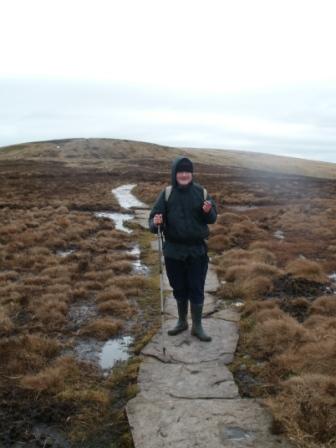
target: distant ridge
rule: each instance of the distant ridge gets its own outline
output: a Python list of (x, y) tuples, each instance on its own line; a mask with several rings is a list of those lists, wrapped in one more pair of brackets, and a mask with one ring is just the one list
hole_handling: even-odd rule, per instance
[(179, 155), (187, 155), (195, 162), (211, 165), (221, 165), (252, 169), (262, 170), (270, 172), (291, 174), (324, 178), (336, 179), (336, 164), (282, 156), (272, 155), (262, 153), (222, 149), (187, 148), (166, 146), (147, 142), (119, 139), (100, 138), (73, 138), (43, 141), (30, 142), (8, 146), (0, 147), (0, 160), (22, 159), (57, 160), (72, 165), (91, 164), (96, 167), (108, 168), (111, 164), (128, 160), (134, 162), (140, 159), (152, 159), (168, 161)]

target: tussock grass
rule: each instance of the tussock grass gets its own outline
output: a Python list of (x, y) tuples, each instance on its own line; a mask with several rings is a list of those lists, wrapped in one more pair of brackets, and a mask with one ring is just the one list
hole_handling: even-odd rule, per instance
[(69, 380), (69, 376), (78, 378), (80, 375), (79, 367), (74, 359), (70, 357), (63, 357), (56, 360), (53, 365), (49, 366), (35, 374), (25, 375), (20, 381), (20, 387), (38, 392), (47, 391), (50, 395), (61, 391), (65, 387), (65, 383)]
[(117, 319), (104, 318), (100, 318), (93, 321), (89, 323), (80, 329), (80, 334), (87, 336), (93, 336), (98, 339), (105, 340), (113, 336), (117, 335), (122, 328), (123, 324), (121, 320)]
[(288, 263), (286, 267), (286, 272), (290, 274), (295, 278), (299, 278), (319, 283), (326, 283), (330, 281), (323, 271), (323, 269), (321, 265), (315, 261), (309, 260), (296, 259)]
[(322, 296), (317, 298), (313, 303), (310, 308), (310, 313), (313, 314), (323, 315), (336, 317), (336, 297), (334, 296), (330, 296), (326, 295), (328, 296)]
[(7, 313), (4, 308), (0, 307), (0, 336), (6, 336), (13, 332), (13, 331), (15, 327), (11, 319)]
[(217, 252), (221, 252), (232, 247), (232, 244), (230, 240), (227, 236), (220, 234), (218, 234), (211, 237), (208, 244), (209, 249), (213, 250)]
[(334, 341), (335, 332), (326, 339), (319, 340), (315, 331), (310, 337), (315, 340), (308, 341), (294, 348), (285, 351), (272, 359), (272, 371), (278, 373), (281, 377), (285, 377), (290, 374), (301, 375), (307, 372), (330, 375), (334, 375), (336, 364), (336, 349)]
[(282, 276), (282, 271), (275, 266), (276, 261), (274, 255), (270, 252), (264, 249), (255, 249), (251, 250), (239, 249), (232, 249), (219, 256), (216, 259), (216, 269), (219, 276), (227, 282), (219, 290), (219, 296), (225, 299), (237, 299), (246, 300), (263, 296), (273, 291), (273, 281)]
[[(37, 334), (33, 335), (28, 335), (12, 336), (0, 339), (0, 356), (2, 361), (1, 370), (10, 375), (18, 375), (37, 370), (43, 367), (47, 361), (55, 356), (59, 353), (61, 345), (56, 339), (47, 338)], [(14, 352), (16, 356), (12, 356)]]
[(242, 312), (242, 316), (245, 317), (251, 316), (251, 315), (260, 311), (269, 310), (279, 309), (279, 306), (280, 300), (271, 300), (273, 301), (267, 300), (257, 300), (259, 301), (253, 300), (248, 300), (250, 301), (246, 301), (243, 305)]
[[(5, 191), (9, 206), (0, 206), (0, 360), (0, 405), (7, 417), (8, 428), (15, 427), (20, 408), (29, 422), (25, 409), (32, 407), (36, 419), (41, 411), (50, 413), (50, 421), (63, 426), (72, 440), (85, 440), (97, 431), (111, 427), (104, 424), (104, 419), (113, 407), (119, 411), (123, 401), (119, 399), (114, 403), (97, 371), (90, 379), (81, 374), (76, 374), (79, 365), (82, 372), (88, 372), (89, 364), (59, 357), (64, 344), (69, 350), (78, 338), (94, 337), (103, 340), (119, 335), (123, 330), (125, 321), (132, 318), (136, 312), (136, 308), (128, 302), (130, 298), (138, 300), (147, 282), (139, 276), (132, 277), (132, 262), (135, 256), (124, 251), (133, 248), (134, 237), (116, 230), (111, 220), (94, 217), (93, 210), (113, 209), (120, 211), (111, 192), (113, 185), (110, 177), (93, 190), (90, 176), (85, 178), (86, 190), (80, 175), (68, 182), (63, 182), (66, 177), (56, 177), (52, 167), (52, 182), (39, 182), (39, 176), (29, 172), (29, 181), (20, 173), (18, 182), (8, 182), (1, 176), (1, 191)], [(73, 320), (77, 313), (69, 313), (76, 300), (80, 309), (88, 305), (97, 314), (88, 323), (86, 318), (77, 324)], [(123, 385), (124, 390), (117, 393), (124, 398), (132, 396), (136, 391), (136, 387)], [(124, 416), (115, 419), (123, 424), (123, 431), (127, 440), (127, 427)], [(71, 419), (71, 426), (61, 419), (65, 412)], [(7, 428), (0, 423), (0, 439)], [(64, 257), (61, 251), (75, 250)], [(121, 440), (120, 428), (113, 427)], [(14, 417), (11, 413), (13, 408), (18, 410)], [(8, 393), (12, 396), (11, 402), (7, 401)], [(44, 166), (41, 173), (45, 178), (46, 174)]]
[(98, 303), (108, 301), (112, 301), (123, 302), (127, 300), (125, 292), (119, 287), (115, 286), (116, 287), (111, 287), (101, 292), (96, 295), (96, 300)]
[(304, 341), (309, 340), (309, 334), (307, 330), (293, 318), (284, 313), (282, 314), (273, 310), (268, 312), (264, 311), (262, 315), (262, 321), (258, 323), (258, 313), (255, 318), (256, 324), (251, 332), (250, 339), (250, 347), (252, 352), (258, 357), (265, 358), (282, 353), (292, 346), (296, 346)]
[(19, 279), (19, 273), (15, 271), (7, 271), (3, 272), (0, 272), (0, 286), (1, 284), (5, 284), (9, 281), (15, 281)]
[(300, 376), (288, 379), (282, 383), (281, 391), (276, 400), (269, 398), (266, 402), (272, 410), (275, 420), (274, 427), (279, 431), (285, 431), (294, 435), (298, 446), (316, 448), (319, 446), (331, 447), (335, 446), (336, 422), (336, 381), (334, 376), (307, 373)]
[(128, 318), (135, 314), (136, 310), (133, 308), (129, 306), (127, 302), (117, 302), (114, 300), (109, 300), (111, 301), (106, 301), (99, 304), (98, 307), (99, 312), (104, 313), (111, 314), (112, 316), (116, 316)]

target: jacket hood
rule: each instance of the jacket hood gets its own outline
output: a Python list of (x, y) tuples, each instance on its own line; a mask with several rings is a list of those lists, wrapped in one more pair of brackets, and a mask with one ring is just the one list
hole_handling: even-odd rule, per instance
[[(179, 156), (172, 162), (171, 175), (171, 183), (173, 187), (179, 186), (178, 185), (176, 179), (176, 175), (178, 164), (183, 160), (187, 160), (191, 163), (192, 163), (190, 159), (186, 157), (180, 156)], [(192, 180), (191, 183), (193, 182)]]

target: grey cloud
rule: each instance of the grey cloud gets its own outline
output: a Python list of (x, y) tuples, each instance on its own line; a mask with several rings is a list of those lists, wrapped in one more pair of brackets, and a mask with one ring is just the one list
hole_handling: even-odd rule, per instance
[[(0, 79), (0, 146), (30, 141), (60, 138), (89, 137), (103, 137), (135, 139), (170, 145), (238, 149), (296, 156), (336, 162), (336, 130), (334, 125), (336, 117), (336, 84), (331, 84), (290, 86), (276, 89), (225, 94), (220, 92), (214, 93), (190, 92), (131, 85), (34, 79), (18, 80)], [(225, 117), (233, 117), (237, 122), (235, 126), (225, 126)], [(252, 125), (255, 120), (260, 120), (260, 127), (244, 126), (250, 117)], [(264, 122), (269, 131), (263, 133)], [(165, 120), (166, 113), (170, 119)], [(209, 118), (203, 121), (202, 117)]]

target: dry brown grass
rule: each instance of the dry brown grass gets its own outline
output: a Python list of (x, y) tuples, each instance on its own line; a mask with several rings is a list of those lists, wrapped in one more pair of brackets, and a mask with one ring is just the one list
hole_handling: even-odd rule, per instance
[(227, 212), (218, 215), (216, 223), (227, 227), (231, 226), (236, 223), (239, 223), (245, 221), (249, 221), (248, 217), (244, 215)]
[(252, 315), (257, 312), (265, 310), (269, 310), (278, 309), (280, 301), (278, 300), (248, 300), (250, 301), (246, 301), (243, 305), (242, 311), (242, 315), (243, 317), (247, 317)]
[(259, 323), (256, 316), (256, 323), (252, 331), (251, 330), (249, 345), (251, 350), (257, 357), (266, 358), (282, 353), (287, 350), (292, 346), (296, 346), (305, 341), (309, 340), (309, 334), (306, 329), (293, 318), (284, 313), (281, 317), (278, 312), (276, 318), (272, 318), (272, 314), (270, 311), (268, 318), (264, 319), (267, 317), (265, 312), (263, 321)]
[(232, 244), (229, 238), (224, 235), (219, 234), (212, 236), (209, 240), (208, 245), (209, 249), (213, 250), (217, 252), (221, 252), (231, 247), (233, 245)]
[(261, 297), (273, 291), (273, 282), (282, 275), (282, 271), (275, 266), (276, 260), (273, 254), (267, 250), (263, 249), (243, 250), (245, 249), (232, 249), (215, 258), (215, 264), (217, 272), (221, 278), (225, 279), (226, 283), (219, 288), (218, 295), (224, 299), (237, 299), (246, 300)]
[[(13, 336), (0, 339), (0, 357), (2, 361), (1, 370), (3, 370), (11, 375), (18, 375), (42, 368), (50, 358), (52, 358), (58, 354), (60, 350), (60, 344), (56, 339), (46, 338), (37, 334), (35, 335), (31, 335)], [(12, 356), (14, 352), (16, 356)]]
[(266, 277), (271, 279), (281, 276), (281, 271), (274, 266), (265, 263), (257, 262), (253, 262), (246, 264), (233, 266), (227, 269), (224, 277), (226, 281), (233, 282), (238, 280), (242, 281), (248, 277)]
[(104, 313), (110, 314), (116, 317), (121, 317), (128, 318), (135, 314), (136, 310), (127, 303), (125, 302), (119, 302), (114, 300), (110, 300), (110, 301), (103, 302), (98, 305), (98, 308), (99, 312)]
[(319, 340), (325, 340), (336, 336), (336, 318), (332, 316), (331, 317), (327, 316), (313, 314), (305, 320), (304, 325), (307, 329), (311, 329), (314, 333), (315, 337)]
[(254, 249), (250, 250), (240, 249), (235, 248), (224, 252), (221, 256), (217, 256), (214, 261), (217, 269), (224, 271), (230, 267), (234, 265), (245, 265), (254, 262), (267, 263), (265, 264), (276, 265), (276, 259), (274, 255), (270, 251), (263, 249)]
[(57, 358), (55, 364), (48, 367), (35, 374), (25, 375), (20, 381), (20, 385), (22, 388), (40, 392), (46, 391), (50, 394), (54, 394), (59, 392), (64, 388), (69, 375), (78, 377), (80, 373), (76, 361), (69, 357)]
[(255, 316), (256, 323), (257, 325), (263, 323), (268, 320), (282, 320), (286, 315), (287, 314), (280, 309), (281, 308), (273, 307), (275, 308), (261, 310), (256, 313)]
[(129, 273), (132, 271), (132, 263), (131, 263), (128, 261), (120, 260), (122, 261), (114, 261), (114, 262), (110, 264), (110, 266), (117, 275)]
[(19, 273), (15, 271), (7, 271), (5, 272), (0, 272), (0, 284), (5, 284), (9, 281), (15, 281), (19, 279)]
[(119, 275), (114, 277), (110, 282), (116, 286), (117, 286), (126, 290), (129, 288), (144, 288), (146, 284), (147, 280), (145, 277), (138, 275), (127, 276), (123, 275)]
[[(120, 210), (110, 192), (114, 182), (109, 178), (102, 182), (98, 174), (99, 186), (94, 192), (89, 176), (85, 181), (89, 188), (79, 188), (81, 176), (69, 182), (52, 174), (50, 182), (45, 182), (46, 173), (44, 168), (35, 178), (33, 172), (29, 172), (29, 179), (20, 173), (19, 182), (5, 182), (6, 177), (1, 177), (1, 191), (5, 192), (9, 207), (0, 206), (0, 258), (1, 262), (0, 283), (0, 405), (8, 417), (8, 427), (17, 425), (11, 419), (11, 408), (20, 409), (21, 403), (14, 398), (21, 396), (23, 409), (28, 408), (30, 399), (36, 416), (36, 408), (46, 409), (55, 423), (68, 428), (57, 409), (65, 406), (72, 423), (68, 433), (75, 433), (82, 439), (88, 436), (91, 422), (96, 421), (96, 427), (103, 425), (99, 408), (110, 399), (96, 371), (90, 385), (82, 375), (76, 379), (60, 381), (61, 374), (71, 377), (71, 362), (68, 370), (56, 360), (63, 345), (56, 340), (63, 341), (69, 351), (78, 338), (90, 336), (104, 340), (115, 336), (122, 331), (124, 321), (131, 318), (136, 311), (128, 302), (128, 295), (139, 295), (145, 282), (136, 276), (132, 282), (131, 269), (134, 256), (123, 251), (133, 248), (134, 237), (115, 230), (113, 222), (95, 217), (92, 210), (110, 209)], [(85, 306), (97, 303), (96, 315), (103, 314), (101, 319), (94, 317), (84, 328), (81, 321), (73, 321), (76, 314), (70, 313), (74, 301), (82, 301)], [(106, 291), (114, 290), (113, 301), (106, 299)], [(0, 440), (5, 429), (0, 418)], [(92, 402), (91, 412), (87, 412), (87, 402)], [(62, 251), (75, 250), (64, 257)], [(9, 392), (12, 397), (12, 403), (5, 398)], [(19, 392), (18, 387), (20, 376), (23, 376)], [(48, 333), (49, 339), (42, 336)], [(44, 181), (40, 184), (41, 174)]]
[(117, 301), (122, 302), (126, 300), (127, 300), (126, 296), (124, 292), (120, 287), (115, 286), (104, 290), (104, 291), (97, 294), (96, 296), (96, 300), (98, 303), (108, 301)]
[(250, 277), (246, 278), (241, 281), (234, 282), (225, 284), (220, 287), (217, 293), (219, 297), (225, 300), (249, 300), (261, 297), (266, 294), (271, 292), (273, 288), (273, 284), (272, 280), (266, 277), (262, 276), (258, 276), (256, 277)]
[(310, 260), (302, 259), (298, 259), (292, 261), (287, 264), (286, 268), (286, 272), (290, 274), (294, 277), (303, 279), (319, 283), (328, 283), (329, 281), (328, 277), (323, 271), (322, 266), (318, 263)]
[[(316, 340), (310, 341), (290, 349), (273, 358), (271, 366), (272, 372), (276, 372), (282, 377), (291, 374), (295, 374), (314, 373), (330, 375), (333, 376), (336, 368), (336, 359), (335, 334), (323, 340)], [(311, 339), (317, 338), (317, 334), (311, 334)]]
[(93, 336), (98, 339), (105, 340), (113, 336), (117, 335), (120, 330), (122, 329), (123, 325), (122, 321), (118, 319), (101, 318), (93, 321), (81, 328), (80, 334), (84, 336)]
[(32, 313), (32, 318), (37, 320), (40, 323), (47, 326), (49, 330), (53, 330), (60, 329), (67, 321), (66, 317), (69, 307), (68, 301), (66, 295), (57, 294), (43, 294), (40, 298), (33, 300), (29, 303), (28, 310)]
[(281, 392), (277, 395), (276, 399), (270, 398), (266, 402), (271, 409), (275, 419), (275, 425), (278, 430), (285, 431), (295, 436), (298, 446), (315, 448), (319, 446), (330, 447), (335, 446), (336, 422), (336, 381), (334, 376), (307, 373), (297, 377), (292, 378), (282, 383)]
[(5, 308), (0, 308), (0, 336), (6, 336), (10, 334), (14, 329), (15, 327), (11, 319), (7, 313), (4, 309)]
[(313, 303), (310, 308), (310, 313), (313, 314), (323, 315), (336, 317), (336, 297), (334, 296), (321, 296), (316, 299)]

